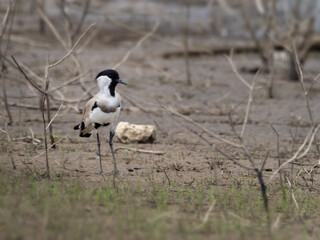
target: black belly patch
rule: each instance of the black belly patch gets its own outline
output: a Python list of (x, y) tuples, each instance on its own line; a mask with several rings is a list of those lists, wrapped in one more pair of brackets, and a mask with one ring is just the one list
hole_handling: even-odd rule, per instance
[(98, 107), (97, 102), (96, 100), (94, 104), (92, 107), (91, 111), (92, 111), (96, 108)]
[(97, 129), (102, 126), (107, 126), (110, 124), (108, 123), (104, 123), (102, 124), (98, 123), (94, 123), (94, 128)]
[(78, 136), (83, 137), (89, 138), (91, 135), (91, 133), (85, 133), (87, 134), (80, 133), (80, 135)]

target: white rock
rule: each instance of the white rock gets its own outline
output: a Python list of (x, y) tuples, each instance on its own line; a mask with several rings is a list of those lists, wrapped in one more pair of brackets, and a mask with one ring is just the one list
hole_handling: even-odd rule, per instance
[(155, 140), (156, 136), (156, 127), (152, 125), (139, 125), (133, 124), (126, 122), (119, 122), (116, 128), (115, 133), (120, 142), (125, 143), (141, 143), (152, 142)]

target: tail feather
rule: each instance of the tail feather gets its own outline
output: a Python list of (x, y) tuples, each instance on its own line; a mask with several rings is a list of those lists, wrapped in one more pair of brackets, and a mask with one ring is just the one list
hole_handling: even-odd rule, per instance
[(85, 133), (87, 134), (80, 133), (80, 135), (78, 136), (83, 137), (89, 138), (91, 135), (91, 133)]
[(81, 124), (79, 124), (75, 126), (74, 125), (74, 130), (79, 130), (80, 128), (80, 132), (79, 136), (82, 137), (90, 138), (88, 137), (90, 137), (92, 133), (91, 133), (94, 128), (92, 124), (90, 124), (87, 126), (85, 126), (85, 124), (82, 120)]

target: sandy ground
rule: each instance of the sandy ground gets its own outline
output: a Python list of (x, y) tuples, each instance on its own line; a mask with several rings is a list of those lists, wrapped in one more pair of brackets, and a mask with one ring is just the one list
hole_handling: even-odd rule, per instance
[[(240, 132), (245, 113), (248, 89), (236, 76), (223, 55), (206, 55), (190, 58), (192, 86), (186, 86), (184, 57), (163, 58), (163, 54), (178, 50), (168, 43), (151, 38), (145, 41), (142, 46), (133, 52), (129, 58), (118, 70), (122, 79), (127, 80), (128, 86), (117, 86), (118, 93), (135, 102), (136, 106), (124, 99), (122, 112), (119, 121), (126, 121), (137, 124), (152, 124), (157, 126), (157, 138), (154, 143), (144, 144), (122, 144), (115, 138), (114, 144), (116, 149), (131, 147), (141, 149), (165, 151), (165, 155), (144, 154), (123, 150), (115, 151), (121, 173), (121, 177), (133, 181), (137, 179), (147, 179), (152, 175), (160, 182), (167, 183), (167, 177), (179, 184), (189, 184), (193, 181), (207, 182), (218, 181), (222, 185), (232, 183), (235, 176), (248, 176), (247, 172), (224, 158), (211, 148), (192, 131), (197, 131), (210, 141), (217, 142), (193, 126), (163, 109), (161, 105), (172, 106), (204, 127), (226, 139), (237, 141), (229, 123), (228, 114), (232, 108), (236, 107), (232, 115), (236, 129)], [(265, 94), (268, 75), (261, 73), (257, 80), (257, 89), (254, 94), (254, 99), (244, 137), (245, 143), (256, 158), (256, 163), (260, 164), (269, 149), (270, 152), (265, 174), (270, 175), (277, 167), (277, 138), (270, 125), (272, 124), (280, 135), (280, 151), (282, 160), (287, 159), (299, 145), (310, 129), (310, 123), (303, 92), (299, 84), (285, 79), (283, 66), (284, 62), (279, 62), (274, 81), (274, 99), (268, 99)], [(26, 161), (31, 168), (44, 171), (44, 156), (32, 160), (43, 151), (43, 143), (41, 111), (13, 105), (16, 104), (39, 105), (37, 94), (18, 71), (9, 66), (2, 77), (7, 79), (7, 93), (14, 122), (7, 130), (13, 141), (8, 144), (6, 135), (1, 132), (1, 143), (0, 164), (7, 168), (11, 168), (11, 157), (19, 167), (25, 167), (20, 160)], [(55, 119), (53, 125), (55, 139), (60, 141), (55, 150), (51, 149), (48, 153), (52, 171), (58, 174), (65, 171), (73, 172), (76, 176), (99, 181), (100, 177), (95, 174), (99, 167), (96, 157), (96, 138), (81, 139), (73, 128), (80, 120), (81, 115), (72, 108), (66, 108), (64, 103), (64, 108)], [(84, 71), (90, 72), (85, 77), (84, 86), (89, 88), (95, 85), (94, 78), (99, 71), (110, 68), (120, 61), (127, 52), (135, 46), (141, 36), (116, 32), (101, 31), (78, 55)], [(66, 54), (48, 31), (43, 37), (33, 30), (25, 31), (26, 23), (14, 30), (13, 35), (49, 45), (49, 47), (40, 47), (25, 43), (11, 42), (8, 56), (14, 55), (17, 60), (26, 65), (42, 77), (46, 60), (57, 59)], [(52, 73), (51, 87), (57, 86), (75, 76), (75, 70), (69, 58)], [(260, 62), (256, 54), (243, 54), (232, 57), (238, 69), (257, 67)], [(221, 39), (210, 36), (205, 37), (191, 36), (190, 40), (191, 48), (202, 46), (212, 46), (214, 42), (221, 44), (225, 41), (237, 43), (236, 39)], [(315, 124), (319, 122), (319, 84), (315, 83), (310, 94), (310, 103)], [(110, 172), (113, 167), (107, 140), (108, 134), (106, 129), (102, 142), (103, 156), (103, 168)], [(67, 99), (77, 100), (85, 93), (77, 82), (61, 90)], [(313, 53), (305, 65), (305, 70), (314, 75), (318, 74), (318, 54)], [(250, 164), (242, 155), (227, 145), (217, 143), (226, 153), (236, 156), (241, 163)], [(31, 136), (31, 130), (37, 139), (41, 139), (41, 144), (33, 144), (17, 138)], [(1, 128), (5, 130), (6, 114), (3, 104), (1, 104)], [(182, 37), (167, 35), (164, 39), (182, 44)], [(253, 81), (254, 75), (239, 71), (248, 82)], [(312, 156), (304, 160), (313, 164), (317, 162), (316, 157)], [(55, 107), (59, 107), (61, 101), (51, 101)], [(312, 83), (306, 78), (306, 84), (309, 88)], [(91, 92), (95, 94), (98, 90), (96, 86)], [(81, 102), (79, 106), (83, 107), (86, 102)], [(57, 111), (53, 110), (52, 115)]]

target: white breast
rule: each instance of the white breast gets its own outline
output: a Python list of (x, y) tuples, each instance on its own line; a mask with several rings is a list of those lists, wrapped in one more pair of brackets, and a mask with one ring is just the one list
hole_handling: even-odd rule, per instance
[(90, 122), (102, 124), (108, 123), (112, 123), (112, 124), (116, 121), (120, 114), (121, 108), (122, 107), (118, 107), (116, 111), (111, 113), (106, 113), (102, 112), (99, 108), (95, 108), (91, 113), (89, 118), (90, 120)]
[(115, 122), (119, 116), (120, 115), (121, 107), (117, 107), (120, 105), (119, 100), (119, 96), (117, 92), (115, 92), (115, 97), (109, 96), (111, 95), (106, 95), (102, 93), (97, 97), (97, 101), (99, 101), (99, 104), (104, 104), (109, 107), (116, 107), (116, 112), (106, 113), (102, 111), (101, 111), (99, 107), (96, 108), (90, 113), (89, 120), (92, 123), (106, 124), (109, 123), (113, 126)]

